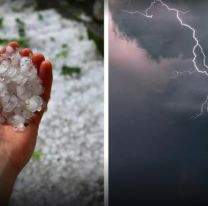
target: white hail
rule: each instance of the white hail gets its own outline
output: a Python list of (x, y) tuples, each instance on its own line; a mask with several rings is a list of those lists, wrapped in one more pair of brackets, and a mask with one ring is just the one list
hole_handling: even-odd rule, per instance
[(6, 48), (6, 52), (0, 56), (0, 123), (13, 125), (18, 131), (23, 131), (26, 123), (29, 123), (29, 121), (33, 116), (35, 111), (40, 111), (43, 105), (43, 101), (40, 95), (43, 93), (43, 89), (40, 78), (38, 76), (36, 67), (34, 66), (30, 57), (24, 57), (20, 55), (18, 49), (14, 50), (12, 47), (8, 46)]

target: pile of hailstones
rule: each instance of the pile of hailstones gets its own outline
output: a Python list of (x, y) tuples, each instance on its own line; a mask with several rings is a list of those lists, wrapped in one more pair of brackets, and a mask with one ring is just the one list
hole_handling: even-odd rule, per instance
[(17, 131), (22, 131), (25, 129), (25, 125), (30, 122), (29, 121), (36, 111), (41, 111), (43, 105), (43, 101), (41, 95), (43, 92), (43, 88), (41, 84), (41, 81), (37, 74), (37, 70), (35, 66), (32, 62), (31, 57), (21, 56), (18, 48), (16, 49), (8, 45), (5, 52), (0, 55), (0, 123), (3, 124), (3, 123), (13, 125)]

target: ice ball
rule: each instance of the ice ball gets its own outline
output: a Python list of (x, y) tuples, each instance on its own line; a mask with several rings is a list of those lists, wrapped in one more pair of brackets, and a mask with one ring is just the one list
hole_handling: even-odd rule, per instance
[(41, 79), (38, 77), (37, 70), (36, 66), (32, 63), (32, 59), (29, 57), (19, 55), (19, 50), (7, 45), (5, 53), (0, 55), (0, 123), (8, 124), (13, 125), (15, 129), (19, 131), (23, 131), (26, 123), (29, 123), (35, 112), (40, 112), (43, 108), (43, 100), (41, 96), (43, 93), (43, 88), (41, 83)]

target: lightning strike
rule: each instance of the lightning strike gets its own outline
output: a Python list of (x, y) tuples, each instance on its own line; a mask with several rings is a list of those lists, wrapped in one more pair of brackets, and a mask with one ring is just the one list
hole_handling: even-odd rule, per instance
[[(184, 27), (192, 32), (192, 37), (195, 43), (192, 49), (193, 57), (192, 61), (195, 69), (192, 71), (186, 71), (190, 74), (192, 74), (195, 72), (201, 73), (202, 74), (208, 76), (208, 71), (204, 70), (201, 70), (198, 66), (196, 62), (197, 56), (196, 51), (197, 47), (200, 51), (203, 57), (203, 64), (204, 68), (208, 69), (208, 65), (206, 63), (206, 56), (204, 52), (203, 48), (199, 42), (199, 41), (196, 35), (196, 30), (188, 24), (184, 23), (180, 16), (180, 14), (184, 14), (183, 15), (189, 12), (190, 11), (181, 11), (177, 9), (173, 8), (171, 8), (165, 3), (161, 0), (153, 0), (150, 5), (144, 12), (145, 13), (135, 10), (137, 11), (132, 11), (122, 10), (122, 11), (132, 15), (135, 14), (139, 14), (145, 17), (149, 18), (153, 18), (155, 16), (151, 14), (150, 15), (150, 10), (152, 10), (155, 6), (157, 3), (164, 7), (169, 11), (175, 12), (176, 16), (177, 19), (181, 26)], [(208, 112), (208, 96), (207, 96), (205, 101), (202, 103), (200, 113), (195, 116), (194, 118), (196, 118), (202, 115), (204, 115), (203, 114), (205, 110)], [(181, 73), (185, 73), (183, 72), (177, 72), (177, 74)]]

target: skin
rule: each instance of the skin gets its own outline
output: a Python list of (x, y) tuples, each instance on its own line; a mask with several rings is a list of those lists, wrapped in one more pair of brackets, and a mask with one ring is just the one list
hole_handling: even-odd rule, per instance
[[(37, 112), (23, 132), (15, 132), (13, 127), (9, 125), (0, 125), (0, 205), (4, 206), (7, 205), (12, 191), (13, 186), (18, 175), (27, 163), (31, 157), (35, 147), (36, 143), (39, 125), (44, 112), (43, 109), (41, 112)], [(37, 68), (39, 77), (41, 78), (44, 89), (44, 93), (42, 96), (47, 105), (50, 98), (52, 82), (52, 65), (49, 61), (45, 60), (45, 57), (41, 54), (33, 54), (31, 50), (27, 48), (20, 50), (20, 54), (23, 56), (31, 56), (33, 62)], [(16, 50), (20, 45), (16, 42), (10, 42), (8, 45), (12, 46)], [(6, 51), (4, 49), (0, 50), (0, 54)]]

